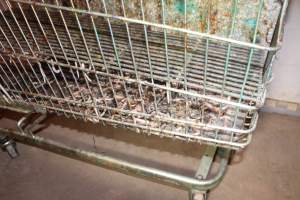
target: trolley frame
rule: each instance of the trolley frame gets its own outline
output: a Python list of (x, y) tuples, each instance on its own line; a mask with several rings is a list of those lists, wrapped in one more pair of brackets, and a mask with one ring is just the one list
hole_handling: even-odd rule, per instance
[[(36, 114), (36, 111), (17, 107), (10, 107), (0, 106), (0, 108), (26, 114), (26, 115), (19, 120), (16, 125), (17, 129), (0, 128), (0, 135), (5, 136), (17, 142), (21, 143), (41, 149), (67, 157), (81, 161), (104, 168), (119, 172), (125, 174), (130, 175), (173, 187), (184, 189), (189, 191), (189, 199), (193, 200), (206, 199), (207, 197), (207, 192), (217, 186), (221, 182), (225, 175), (232, 150), (215, 146), (208, 145), (205, 149), (198, 168), (194, 177), (184, 176), (183, 175), (141, 165), (116, 158), (106, 155), (100, 154), (66, 145), (57, 141), (36, 135), (31, 133), (31, 131), (34, 127), (36, 125), (46, 118), (47, 114), (39, 112), (40, 116), (33, 121), (29, 120), (33, 114)], [(211, 169), (215, 156), (220, 157), (220, 165), (218, 171), (213, 178), (207, 179), (207, 177)]]

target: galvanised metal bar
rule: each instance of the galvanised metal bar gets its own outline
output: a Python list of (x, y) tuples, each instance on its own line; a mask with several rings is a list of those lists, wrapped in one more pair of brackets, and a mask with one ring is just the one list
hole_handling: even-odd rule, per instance
[(202, 191), (206, 191), (211, 189), (215, 187), (220, 183), (224, 176), (227, 168), (230, 151), (229, 149), (221, 149), (218, 154), (221, 158), (219, 170), (217, 174), (213, 178), (205, 180), (201, 180), (193, 177), (189, 177), (145, 166), (132, 163), (118, 159), (108, 156), (99, 154), (92, 152), (76, 148), (48, 139), (38, 136), (31, 136), (27, 134), (14, 130), (10, 129), (0, 128), (0, 133), (4, 134), (17, 141), (21, 143), (33, 146), (45, 150), (78, 160), (86, 162), (91, 164), (109, 169), (122, 173), (139, 177), (156, 182), (162, 183), (163, 184), (190, 190), (192, 189)]
[(195, 174), (195, 177), (199, 179), (206, 179), (209, 173), (210, 169), (210, 167), (214, 159), (214, 157), (217, 151), (217, 148), (213, 146), (207, 146), (204, 153), (203, 158), (202, 156), (201, 161), (199, 166)]
[[(146, 47), (147, 51), (147, 58), (149, 66), (151, 81), (152, 84), (154, 84), (153, 70), (151, 62), (151, 58), (149, 44), (148, 37), (147, 26), (145, 25), (143, 25), (144, 34)], [(155, 111), (157, 114), (158, 110), (156, 92), (155, 88), (153, 86), (152, 90), (154, 95), (154, 103)], [(142, 20), (145, 21), (145, 17), (143, 5), (143, 0), (140, 0), (141, 14)]]

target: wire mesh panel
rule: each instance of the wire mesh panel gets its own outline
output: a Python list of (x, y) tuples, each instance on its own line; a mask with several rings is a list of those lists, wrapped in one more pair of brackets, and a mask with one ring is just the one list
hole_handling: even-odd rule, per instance
[(271, 75), (270, 65), (278, 46), (284, 11), (287, 3), (269, 0), (251, 0), (251, 4), (243, 0), (210, 1), (162, 0), (149, 1), (137, 0), (87, 0), (83, 1), (73, 0), (3, 0), (0, 7), (0, 91), (4, 99), (8, 102), (44, 108), (48, 111), (74, 118), (96, 122), (103, 121), (133, 129), (138, 132), (142, 132), (181, 139), (220, 145), (232, 148), (242, 148), (248, 144), (257, 121), (257, 110), (263, 103), (265, 96), (265, 87)]

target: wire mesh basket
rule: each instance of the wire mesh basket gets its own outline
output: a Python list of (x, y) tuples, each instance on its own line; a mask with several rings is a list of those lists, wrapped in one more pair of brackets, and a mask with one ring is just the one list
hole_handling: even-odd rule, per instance
[(217, 145), (235, 149), (243, 148), (249, 143), (258, 118), (257, 109), (263, 105), (266, 92), (266, 86), (271, 76), (271, 64), (280, 44), (281, 32), (287, 1), (267, 0), (192, 0), (157, 0), (153, 1), (129, 0), (2, 0), (0, 8), (0, 88), (3, 104), (23, 106), (32, 106), (36, 111), (40, 109), (78, 119), (82, 119), (94, 122), (103, 122), (128, 128), (140, 132)]

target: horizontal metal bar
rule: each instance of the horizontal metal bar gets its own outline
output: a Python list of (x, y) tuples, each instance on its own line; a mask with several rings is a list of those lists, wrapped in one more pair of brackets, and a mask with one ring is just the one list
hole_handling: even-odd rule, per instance
[(153, 168), (132, 163), (118, 159), (105, 155), (103, 155), (68, 146), (64, 144), (48, 139), (38, 136), (32, 136), (10, 129), (0, 128), (0, 132), (14, 139), (19, 142), (26, 144), (71, 158), (89, 163), (98, 166), (113, 170), (122, 173), (139, 177), (156, 182), (176, 187), (187, 189), (194, 189), (198, 190), (203, 191), (209, 190), (217, 186), (223, 178), (225, 174), (227, 168), (230, 150), (226, 149), (222, 149), (220, 165), (218, 173), (212, 178), (207, 180), (201, 180), (191, 177), (189, 177)]
[(12, 0), (12, 1), (21, 3), (50, 8), (74, 12), (87, 14), (97, 16), (108, 18), (115, 19), (138, 24), (146, 25), (169, 30), (185, 33), (197, 36), (203, 38), (211, 39), (219, 41), (227, 42), (229, 43), (252, 48), (270, 51), (277, 51), (280, 47), (281, 46), (270, 47), (254, 44), (248, 42), (244, 42), (228, 38), (226, 38), (211, 34), (188, 30), (183, 28), (177, 28), (172, 26), (161, 24), (153, 23), (146, 21), (135, 19), (119, 16), (115, 16), (110, 14), (106, 14), (98, 12), (91, 11), (80, 9), (67, 7), (63, 6), (53, 5), (45, 3), (42, 3), (25, 0)]

